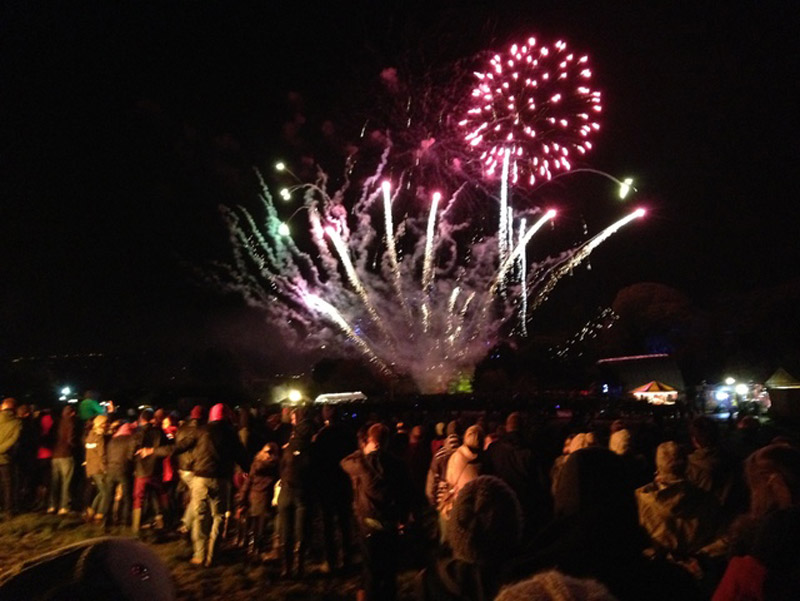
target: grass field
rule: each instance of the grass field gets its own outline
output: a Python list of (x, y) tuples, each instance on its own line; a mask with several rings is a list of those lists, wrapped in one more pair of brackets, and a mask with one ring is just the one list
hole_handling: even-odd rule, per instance
[[(176, 585), (177, 599), (184, 601), (195, 601), (221, 599), (228, 601), (240, 601), (256, 599), (285, 600), (316, 599), (327, 601), (351, 600), (355, 598), (359, 580), (357, 574), (342, 576), (330, 576), (322, 573), (318, 564), (311, 561), (307, 575), (301, 580), (281, 580), (278, 576), (279, 567), (275, 564), (250, 565), (242, 550), (225, 546), (219, 553), (216, 565), (210, 568), (199, 568), (189, 564), (190, 551), (187, 543), (175, 537), (159, 542), (149, 539), (145, 535), (144, 539), (164, 561), (171, 571)], [(76, 513), (63, 517), (30, 513), (18, 516), (0, 523), (0, 572), (66, 545), (105, 535), (101, 526), (85, 524)], [(413, 580), (417, 569), (408, 569), (401, 572), (399, 580), (399, 600), (413, 600)], [(118, 530), (112, 530), (111, 535), (124, 534)]]

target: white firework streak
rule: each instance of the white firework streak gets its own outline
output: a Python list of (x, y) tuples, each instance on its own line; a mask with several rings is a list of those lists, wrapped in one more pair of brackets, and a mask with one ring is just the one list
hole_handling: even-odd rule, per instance
[(307, 304), (310, 308), (323, 314), (336, 323), (349, 339), (353, 341), (362, 352), (383, 371), (390, 372), (388, 366), (378, 357), (370, 346), (363, 337), (359, 336), (336, 308), (317, 296), (312, 294), (308, 294), (304, 297)]
[(545, 283), (537, 293), (536, 297), (531, 307), (531, 311), (537, 309), (547, 298), (550, 293), (561, 278), (577, 266), (590, 255), (592, 251), (623, 227), (632, 221), (644, 215), (644, 209), (637, 209), (637, 210), (609, 226), (594, 237), (585, 243), (568, 259), (551, 270)]
[(514, 252), (518, 256), (519, 278), (521, 290), (520, 292), (521, 304), (520, 318), (521, 332), (523, 337), (527, 337), (527, 306), (528, 302), (527, 285), (527, 268), (526, 245), (524, 241), (526, 224), (526, 220), (523, 216), (520, 221), (519, 230), (519, 236), (518, 247), (522, 247), (520, 253)]
[[(291, 236), (282, 234), (280, 214), (262, 180), (260, 200), (265, 219), (257, 221), (244, 207), (221, 208), (229, 229), (233, 258), (229, 265), (214, 263), (215, 272), (207, 276), (215, 285), (240, 293), (250, 305), (261, 308), (282, 333), (286, 344), (316, 352), (322, 346), (345, 353), (348, 347), (358, 351), (383, 372), (411, 375), (422, 392), (442, 392), (459, 373), (469, 373), (502, 336), (504, 324), (516, 316), (523, 320), (522, 332), (530, 309), (524, 306), (529, 292), (537, 293), (535, 309), (559, 279), (635, 215), (623, 219), (565, 257), (551, 257), (536, 265), (527, 265), (526, 246), (536, 231), (553, 216), (550, 211), (529, 229), (523, 215), (515, 232), (510, 226), (509, 206), (504, 211), (506, 249), (503, 261), (498, 261), (499, 234), (462, 243), (472, 227), (469, 221), (453, 222), (456, 211), (449, 211), (464, 186), (458, 188), (442, 212), (438, 212), (439, 198), (425, 215), (411, 212), (395, 225), (392, 219), (392, 191), (379, 184), (387, 160), (384, 154), (377, 172), (361, 187), (352, 186), (347, 177), (337, 190), (328, 193), (329, 177), (319, 170), (315, 182), (298, 186), (304, 193), (301, 208), (308, 220), (311, 253), (300, 249)], [(422, 186), (413, 189), (403, 173), (395, 195), (409, 195), (418, 207), (427, 193)], [(504, 281), (511, 294), (495, 295), (493, 291)], [(335, 344), (345, 336), (350, 345)], [(519, 271), (514, 279), (507, 277), (509, 271)], [(375, 230), (374, 218), (385, 230)]]
[(503, 156), (501, 183), (500, 198), (499, 223), (498, 236), (498, 252), (499, 260), (501, 264), (505, 261), (508, 248), (507, 228), (508, 230), (507, 217), (508, 195), (508, 176), (510, 156), (510, 149), (506, 149)]
[(393, 337), (386, 328), (385, 324), (378, 314), (370, 298), (368, 293), (355, 269), (349, 256), (349, 252), (337, 231), (332, 227), (327, 227), (326, 232), (333, 243), (338, 253), (349, 279), (351, 284), (361, 298), (367, 311), (375, 324), (390, 341)]

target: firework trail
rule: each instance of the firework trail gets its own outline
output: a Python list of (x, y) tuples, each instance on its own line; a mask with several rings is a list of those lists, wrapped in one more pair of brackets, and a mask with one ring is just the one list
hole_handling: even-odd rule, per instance
[[(461, 375), (470, 373), (491, 347), (512, 332), (515, 319), (526, 336), (529, 314), (542, 304), (558, 282), (618, 230), (644, 212), (638, 211), (613, 224), (580, 246), (534, 264), (528, 263), (527, 245), (557, 213), (529, 206), (515, 212), (511, 204), (511, 189), (524, 177), (527, 186), (572, 170), (572, 153), (583, 155), (592, 147), (588, 137), (600, 127), (591, 116), (600, 112), (600, 93), (588, 88), (591, 76), (587, 57), (574, 55), (560, 40), (553, 46), (537, 46), (534, 38), (490, 59), (487, 70), (475, 73), (478, 82), (470, 94), (473, 105), (459, 125), (472, 152), (479, 156), (486, 178), (501, 170), (499, 227), (496, 233), (477, 230), (473, 221), (481, 215), (453, 209), (462, 190), (488, 198), (459, 171), (460, 183), (437, 187), (454, 190), (444, 209), (440, 209), (441, 193), (432, 193), (424, 174), (414, 173), (407, 161), (407, 148), (396, 152), (389, 137), (372, 173), (351, 180), (356, 157), (348, 160), (344, 176), (335, 183), (319, 168), (314, 181), (293, 187), (302, 194), (302, 206), (291, 215), (308, 219), (308, 234), (294, 239), (259, 174), (262, 213), (257, 220), (245, 207), (223, 208), (233, 251), (231, 264), (215, 264), (212, 282), (243, 295), (249, 304), (262, 308), (283, 333), (284, 343), (313, 351), (322, 348), (358, 351), (382, 372), (410, 376), (422, 392), (442, 392)], [(395, 212), (403, 215), (396, 223), (392, 205), (404, 208)], [(425, 150), (435, 143), (427, 138), (420, 143)], [(426, 170), (436, 155), (428, 152)]]

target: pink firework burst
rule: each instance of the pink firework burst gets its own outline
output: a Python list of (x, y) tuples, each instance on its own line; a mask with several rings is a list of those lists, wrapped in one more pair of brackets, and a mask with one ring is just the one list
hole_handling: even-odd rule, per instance
[(564, 41), (558, 41), (551, 46), (538, 44), (532, 36), (523, 44), (513, 44), (505, 54), (494, 54), (485, 71), (475, 72), (476, 83), (471, 93), (471, 107), (458, 125), (466, 132), (464, 138), (469, 145), (479, 152), (488, 176), (495, 175), (507, 154), (509, 159), (509, 179), (513, 184), (526, 177), (529, 184), (551, 179), (554, 173), (570, 171), (574, 157), (586, 154), (592, 148), (591, 137), (600, 127), (596, 117), (602, 112), (601, 93), (591, 88), (592, 73), (587, 56), (570, 51)]

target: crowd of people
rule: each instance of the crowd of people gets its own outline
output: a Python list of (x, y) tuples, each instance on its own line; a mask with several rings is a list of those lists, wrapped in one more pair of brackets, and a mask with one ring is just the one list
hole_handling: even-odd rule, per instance
[(133, 534), (180, 532), (191, 542), (191, 564), (209, 567), (230, 547), (244, 547), (250, 562), (277, 564), (281, 578), (305, 578), (312, 558), (321, 573), (346, 572), (360, 562), (362, 572), (361, 597), (370, 600), (394, 600), (398, 571), (409, 554), (421, 569), (415, 581), (419, 600), (607, 599), (611, 600), (706, 599), (729, 601), (800, 599), (800, 451), (791, 437), (762, 435), (757, 418), (744, 418), (732, 433), (708, 416), (665, 426), (638, 419), (580, 420), (554, 425), (529, 412), (437, 414), (422, 412), (391, 417), (364, 410), (343, 416), (334, 405), (268, 410), (197, 405), (186, 415), (145, 407), (132, 417), (89, 396), (78, 405), (66, 404), (57, 417), (5, 398), (0, 413), (0, 497), (6, 516), (25, 509), (63, 515), (81, 511), (85, 520)]

